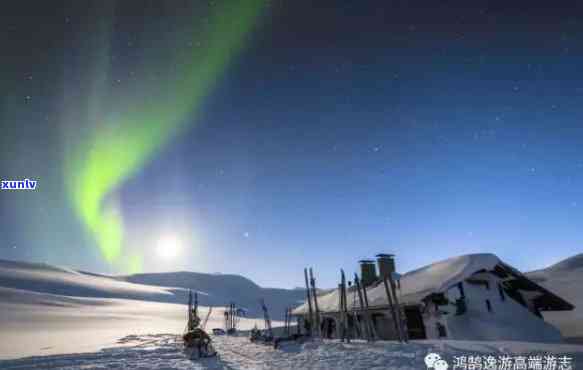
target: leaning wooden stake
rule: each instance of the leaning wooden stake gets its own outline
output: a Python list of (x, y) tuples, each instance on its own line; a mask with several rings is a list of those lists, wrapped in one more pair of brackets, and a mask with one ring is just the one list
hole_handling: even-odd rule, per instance
[(337, 333), (336, 332), (337, 337), (341, 339), (341, 342), (344, 342), (345, 332), (344, 333), (344, 329), (343, 302), (342, 285), (340, 282), (338, 285), (338, 305), (339, 321), (339, 325), (336, 329)]
[(356, 308), (357, 295), (358, 291), (355, 283), (352, 295), (352, 304), (351, 315), (353, 323), (352, 333), (354, 336), (354, 338), (361, 338), (362, 336), (362, 328), (358, 319)]
[(395, 332), (400, 343), (401, 342), (403, 341), (403, 337), (401, 331), (401, 327), (399, 324), (396, 311), (394, 306), (393, 301), (391, 290), (389, 286), (388, 278), (386, 276), (383, 280), (383, 282), (384, 286), (390, 309), (393, 321), (395, 328)]
[(305, 282), (306, 288), (307, 300), (309, 312), (308, 320), (309, 322), (309, 331), (308, 335), (312, 336), (314, 333), (314, 321), (312, 303), (311, 294), (311, 290), (308, 279), (308, 272), (307, 268), (304, 268)]
[(284, 333), (287, 337), (288, 333), (288, 313), (287, 306), (284, 311)]
[(344, 337), (347, 343), (350, 343), (350, 333), (348, 327), (348, 312), (347, 299), (346, 280), (345, 273), (341, 268), (341, 283), (342, 287), (341, 292), (343, 305), (342, 306), (343, 328)]
[(320, 338), (322, 337), (321, 333), (321, 329), (320, 314), (318, 305), (317, 296), (316, 282), (314, 277), (312, 268), (309, 268), (310, 281), (312, 288), (312, 294), (314, 301), (315, 317), (316, 331), (316, 335)]
[(291, 331), (292, 313), (292, 309), (293, 308), (289, 307), (287, 309), (287, 335), (289, 336), (291, 335)]
[(367, 341), (371, 340), (370, 328), (368, 324), (364, 310), (364, 303), (363, 296), (360, 284), (360, 281), (357, 274), (355, 274), (355, 284), (357, 289), (359, 302), (359, 305), (361, 316), (364, 320), (365, 324), (364, 325), (364, 331)]
[(374, 341), (377, 336), (376, 333), (376, 329), (372, 320), (372, 318), (370, 312), (366, 287), (362, 287), (363, 294), (366, 313), (366, 318), (368, 326), (369, 325), (371, 337), (371, 340)]
[(292, 308), (290, 307), (288, 307), (287, 310), (287, 336), (290, 336), (291, 334), (292, 313)]
[(403, 341), (406, 343), (408, 342), (408, 338), (405, 321), (404, 312), (402, 312), (401, 307), (399, 302), (395, 283), (391, 274), (387, 277), (389, 278), (390, 286), (392, 290), (394, 301), (396, 306), (396, 310), (399, 324), (399, 326)]
[(204, 321), (203, 322), (202, 326), (201, 326), (204, 331), (205, 329), (209, 319), (212, 312), (213, 307), (211, 306), (208, 311)]

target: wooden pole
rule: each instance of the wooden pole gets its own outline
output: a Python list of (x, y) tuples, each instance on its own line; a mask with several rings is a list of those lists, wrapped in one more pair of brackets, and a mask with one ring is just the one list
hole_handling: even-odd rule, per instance
[(193, 316), (192, 305), (192, 301), (193, 299), (192, 294), (192, 290), (189, 290), (189, 294), (188, 311), (188, 331), (193, 330), (193, 319), (192, 314)]
[(286, 306), (286, 336), (289, 336), (290, 334), (290, 311)]
[(292, 333), (292, 329), (291, 327), (293, 319), (293, 315), (292, 310), (293, 312), (293, 307), (289, 307), (289, 316), (288, 314), (289, 320), (289, 328), (290, 336)]
[(365, 306), (367, 324), (368, 324), (370, 328), (371, 340), (374, 341), (376, 336), (376, 330), (370, 313), (368, 299), (367, 294), (366, 287), (363, 286), (362, 288)]
[(291, 318), (290, 315), (291, 313), (288, 307), (286, 307), (285, 310), (285, 335), (288, 336), (290, 335), (290, 322)]
[(309, 311), (309, 331), (308, 335), (312, 336), (314, 332), (313, 307), (312, 309), (311, 291), (310, 286), (308, 280), (308, 271), (306, 267), (304, 270), (306, 288), (307, 300)]
[(195, 290), (194, 297), (194, 316), (197, 317), (198, 317), (198, 294)]
[(338, 285), (338, 304), (339, 322), (339, 326), (336, 328), (337, 332), (336, 334), (339, 339), (341, 339), (341, 342), (344, 342), (344, 337), (343, 316), (343, 300), (342, 285), (340, 282)]
[[(355, 306), (356, 308), (357, 293), (356, 284), (354, 284), (354, 287), (352, 295), (352, 307), (353, 307), (350, 314), (352, 318), (353, 322), (353, 330), (351, 331), (351, 335), (354, 335), (354, 338), (358, 338), (362, 336), (361, 329), (358, 319)], [(350, 282), (349, 284), (349, 288), (351, 286)]]
[(398, 321), (397, 316), (393, 302), (392, 294), (389, 286), (388, 279), (386, 276), (383, 278), (383, 282), (390, 309), (393, 321), (395, 328), (395, 332), (397, 336), (397, 338), (401, 343), (403, 340), (401, 330), (401, 328)]
[(370, 329), (367, 323), (365, 322), (367, 321), (364, 315), (364, 302), (359, 279), (357, 274), (355, 274), (355, 283), (357, 290), (358, 294), (359, 304), (361, 316), (364, 320), (365, 324), (364, 327), (364, 331), (367, 341), (370, 341)]
[(342, 306), (342, 327), (343, 333), (347, 343), (350, 343), (350, 334), (348, 328), (348, 312), (347, 299), (346, 280), (345, 273), (341, 268), (341, 283), (342, 287), (341, 292), (343, 305)]
[(318, 304), (317, 298), (316, 281), (314, 277), (312, 268), (309, 268), (310, 282), (311, 282), (312, 290), (312, 295), (314, 299), (315, 318), (316, 328), (316, 332), (317, 336), (321, 338), (322, 337), (321, 332), (320, 314)]
[(398, 318), (399, 326), (403, 341), (406, 343), (408, 342), (408, 337), (407, 332), (405, 328), (404, 319), (398, 297), (394, 280), (391, 274), (389, 274), (388, 279), (389, 277), (390, 286), (392, 290), (393, 294), (394, 301), (396, 306), (396, 310)]
[(234, 316), (235, 306), (234, 301), (232, 304), (231, 302), (230, 315), (230, 325), (231, 329), (233, 329), (235, 328), (234, 321)]
[(213, 307), (211, 306), (208, 311), (205, 319), (201, 327), (203, 331), (204, 329), (205, 331), (206, 326), (212, 312)]

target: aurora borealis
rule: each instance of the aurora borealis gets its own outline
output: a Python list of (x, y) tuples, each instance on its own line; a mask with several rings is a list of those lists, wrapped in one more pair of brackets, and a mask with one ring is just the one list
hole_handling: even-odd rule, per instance
[[(550, 7), (525, 2), (479, 1), (475, 2), (315, 1), (87, 1), (12, 2), (1, 13), (3, 93), (0, 97), (0, 180), (37, 180), (35, 191), (0, 192), (0, 258), (37, 261), (108, 273), (184, 270), (243, 274), (264, 286), (301, 286), (301, 268), (313, 263), (324, 286), (335, 286), (338, 268), (355, 269), (357, 260), (383, 252), (396, 254), (399, 269), (404, 271), (453, 255), (489, 251), (522, 270), (540, 268), (581, 251), (583, 240), (583, 146), (581, 60), (583, 53), (583, 10), (577, 2)], [(174, 240), (182, 248), (175, 258), (163, 259), (156, 252), (160, 240)]]
[[(182, 76), (172, 76), (166, 81), (164, 93), (154, 90), (146, 103), (141, 102), (114, 118), (104, 115), (104, 122), (100, 122), (90, 132), (89, 138), (79, 140), (81, 144), (74, 149), (72, 157), (63, 158), (72, 162), (66, 171), (66, 179), (75, 210), (88, 229), (95, 237), (105, 259), (111, 263), (117, 263), (123, 252), (123, 221), (115, 204), (107, 203), (106, 197), (137, 171), (141, 169), (156, 152), (191, 123), (196, 121), (197, 112), (204, 97), (208, 95), (230, 60), (243, 45), (246, 35), (252, 28), (261, 9), (261, 1), (238, 1), (211, 8), (208, 20), (197, 38), (204, 38), (206, 46), (184, 56), (169, 56), (178, 59), (175, 63), (187, 65)], [(141, 271), (140, 255), (125, 257), (129, 264), (125, 266), (132, 271)], [(186, 121), (187, 114), (196, 118)], [(144, 69), (152, 68), (145, 63)]]

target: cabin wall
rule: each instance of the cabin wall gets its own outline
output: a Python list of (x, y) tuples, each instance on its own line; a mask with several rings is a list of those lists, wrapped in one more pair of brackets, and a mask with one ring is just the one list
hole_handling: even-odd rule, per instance
[[(398, 337), (395, 329), (395, 325), (392, 319), (391, 313), (389, 309), (370, 309), (371, 317), (377, 339), (386, 340), (397, 340)], [(340, 314), (336, 312), (330, 313), (323, 313), (321, 317), (321, 327), (323, 338), (339, 339), (341, 335), (340, 328)], [(365, 318), (363, 314), (359, 312), (349, 312), (348, 319), (348, 332), (351, 338), (365, 338)], [(300, 326), (305, 334), (305, 322), (309, 318), (306, 316), (301, 316), (300, 322)]]
[(395, 330), (395, 326), (391, 315), (389, 310), (384, 310), (382, 311), (373, 311), (372, 317), (375, 328), (376, 333), (379, 339), (386, 340), (397, 340), (398, 336)]

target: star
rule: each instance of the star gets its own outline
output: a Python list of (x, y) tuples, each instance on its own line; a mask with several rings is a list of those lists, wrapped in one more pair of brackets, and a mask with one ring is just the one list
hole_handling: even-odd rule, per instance
[(249, 238), (249, 234), (250, 236), (249, 232), (244, 232), (243, 235), (245, 238)]

